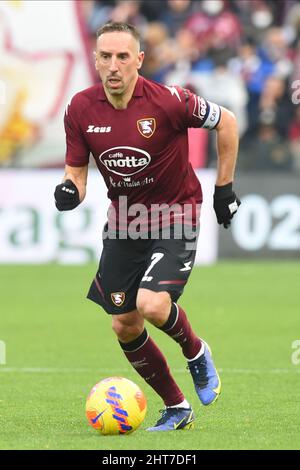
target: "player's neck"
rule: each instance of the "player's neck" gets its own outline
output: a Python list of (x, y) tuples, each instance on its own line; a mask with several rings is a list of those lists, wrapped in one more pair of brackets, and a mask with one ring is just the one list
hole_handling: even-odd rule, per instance
[(132, 82), (126, 91), (121, 95), (112, 95), (104, 89), (106, 96), (108, 100), (112, 105), (115, 109), (126, 109), (130, 100), (131, 100), (137, 81), (139, 76), (137, 75), (136, 79)]

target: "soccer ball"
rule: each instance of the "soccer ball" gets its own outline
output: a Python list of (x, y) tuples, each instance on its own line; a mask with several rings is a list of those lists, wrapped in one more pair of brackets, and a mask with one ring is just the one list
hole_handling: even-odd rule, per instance
[(125, 434), (131, 433), (137, 429), (144, 420), (147, 408), (147, 401), (142, 391), (134, 382), (122, 377), (110, 377), (101, 381), (94, 386), (88, 396), (86, 403), (86, 416), (91, 426), (104, 435)]

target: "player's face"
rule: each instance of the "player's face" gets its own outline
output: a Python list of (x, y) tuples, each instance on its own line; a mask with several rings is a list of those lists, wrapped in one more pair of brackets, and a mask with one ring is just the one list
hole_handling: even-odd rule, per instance
[(96, 59), (95, 65), (107, 94), (114, 96), (128, 94), (132, 93), (134, 88), (138, 73), (143, 61), (144, 53), (139, 51), (139, 45), (135, 38), (130, 33), (122, 32), (112, 32), (103, 34), (99, 37), (97, 42)]

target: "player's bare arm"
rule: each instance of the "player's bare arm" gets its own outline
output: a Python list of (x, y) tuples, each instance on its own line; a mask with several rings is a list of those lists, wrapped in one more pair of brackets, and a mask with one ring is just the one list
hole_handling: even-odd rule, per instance
[(233, 113), (222, 107), (221, 110), (221, 118), (216, 128), (217, 134), (217, 146), (218, 160), (217, 177), (214, 196), (214, 208), (217, 218), (218, 224), (223, 224), (224, 228), (228, 228), (235, 213), (236, 213), (241, 202), (240, 201), (233, 190), (233, 183), (236, 163), (238, 150), (238, 128), (236, 119)]
[(67, 165), (65, 167), (65, 174), (62, 183), (56, 186), (55, 193), (54, 192), (56, 208), (60, 211), (64, 211), (71, 210), (75, 208), (82, 202), (84, 198), (86, 193), (86, 189), (88, 169), (88, 165), (80, 167), (74, 167)]
[(235, 116), (232, 112), (221, 106), (221, 118), (216, 128), (217, 134), (217, 142), (218, 164), (216, 185), (221, 186), (225, 185), (233, 181), (238, 151), (238, 128)]

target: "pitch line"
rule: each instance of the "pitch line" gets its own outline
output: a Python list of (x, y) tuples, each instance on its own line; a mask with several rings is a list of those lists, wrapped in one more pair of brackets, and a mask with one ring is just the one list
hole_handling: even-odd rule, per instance
[[(108, 368), (62, 368), (40, 367), (12, 367), (0, 366), (0, 373), (30, 373), (37, 374), (35, 373), (48, 374), (55, 373), (59, 374), (70, 373), (74, 374), (79, 373), (91, 373), (108, 374), (109, 376), (128, 373), (132, 372), (133, 368), (120, 368), (116, 369)], [(218, 371), (222, 374), (242, 375), (261, 374), (289, 374), (300, 373), (300, 367), (294, 366), (293, 368), (261, 369), (228, 368), (219, 368)], [(186, 373), (187, 371), (184, 367), (179, 369), (172, 369), (172, 372), (178, 374)]]

